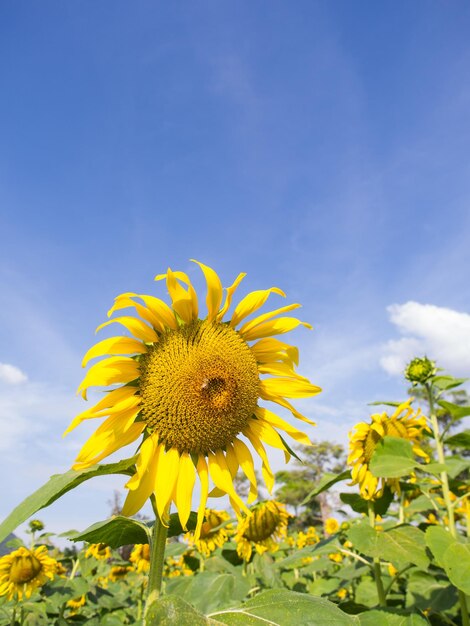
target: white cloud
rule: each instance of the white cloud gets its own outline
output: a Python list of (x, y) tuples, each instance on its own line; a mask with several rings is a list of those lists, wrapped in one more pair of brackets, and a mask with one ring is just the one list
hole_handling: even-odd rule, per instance
[(380, 360), (381, 366), (389, 373), (393, 375), (401, 374), (407, 362), (413, 357), (425, 355), (432, 359), (437, 361), (438, 366), (443, 368), (453, 375), (468, 375), (470, 368), (470, 315), (447, 308), (428, 304), (422, 304), (412, 301), (400, 305), (395, 303), (387, 308), (391, 321), (404, 336), (397, 340), (390, 340), (384, 347), (383, 354)]
[(0, 363), (0, 381), (1, 381), (10, 385), (14, 385), (19, 384), (27, 381), (27, 376), (17, 367), (13, 365), (4, 363)]

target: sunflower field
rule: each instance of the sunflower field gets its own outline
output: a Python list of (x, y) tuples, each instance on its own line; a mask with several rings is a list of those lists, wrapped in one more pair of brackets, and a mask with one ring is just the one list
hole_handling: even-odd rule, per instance
[[(0, 559), (0, 625), (50, 625), (85, 624), (111, 626), (127, 624), (191, 626), (208, 625), (244, 625), (469, 626), (470, 564), (469, 431), (461, 427), (470, 412), (465, 380), (446, 375), (427, 357), (413, 359), (406, 368), (407, 399), (378, 402), (350, 432), (347, 458), (342, 457), (341, 446), (312, 441), (306, 431), (315, 424), (291, 405), (290, 399), (314, 396), (322, 390), (297, 372), (298, 349), (273, 337), (309, 324), (285, 315), (300, 305), (292, 304), (246, 319), (263, 306), (271, 294), (285, 296), (277, 287), (249, 293), (238, 304), (225, 322), (243, 273), (224, 291), (215, 271), (198, 262), (207, 283), (207, 317), (200, 319), (197, 295), (186, 274), (169, 270), (155, 279), (165, 281), (172, 305), (154, 296), (127, 293), (117, 297), (109, 315), (129, 307), (139, 316), (114, 317), (100, 326), (118, 323), (131, 334), (102, 339), (85, 354), (84, 367), (95, 358), (79, 389), (85, 399), (90, 387), (105, 387), (94, 406), (76, 416), (66, 433), (88, 419), (100, 419), (100, 425), (83, 447), (69, 472), (55, 476), (19, 505), (0, 525), (0, 540), (5, 548)], [(111, 517), (82, 530), (65, 533), (68, 545), (63, 551), (35, 514), (95, 476), (122, 474), (127, 491), (125, 502)], [(274, 472), (268, 459), (271, 446), (282, 451), (294, 469)], [(100, 461), (137, 440), (135, 456), (110, 463)], [(29, 519), (29, 542), (6, 538)], [(301, 430), (264, 405), (270, 402), (303, 424)], [(149, 521), (138, 513), (149, 499), (155, 517)], [(219, 496), (226, 496), (228, 511), (216, 506)]]

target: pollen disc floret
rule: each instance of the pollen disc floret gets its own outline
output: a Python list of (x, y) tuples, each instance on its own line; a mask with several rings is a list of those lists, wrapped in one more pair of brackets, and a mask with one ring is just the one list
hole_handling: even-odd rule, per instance
[(200, 317), (198, 296), (187, 274), (169, 269), (155, 280), (165, 280), (172, 305), (154, 296), (128, 292), (117, 297), (109, 315), (131, 308), (137, 315), (119, 315), (102, 324), (99, 329), (115, 324), (122, 325), (131, 336), (111, 336), (97, 343), (85, 355), (83, 366), (93, 359), (100, 359), (88, 369), (79, 389), (85, 399), (89, 387), (105, 387), (106, 392), (96, 404), (75, 417), (67, 432), (85, 420), (106, 418), (82, 448), (73, 467), (80, 471), (95, 464), (114, 452), (141, 439), (134, 473), (126, 485), (129, 491), (123, 508), (123, 515), (135, 515), (153, 494), (160, 519), (166, 525), (172, 503), (176, 506), (182, 527), (186, 529), (196, 477), (201, 481), (195, 540), (201, 536), (208, 497), (227, 494), (237, 515), (250, 510), (234, 489), (234, 478), (240, 468), (250, 483), (249, 504), (257, 499), (257, 484), (252, 449), (258, 455), (264, 480), (270, 493), (274, 485), (274, 476), (264, 444), (283, 450), (289, 460), (289, 449), (278, 431), (305, 445), (311, 445), (308, 436), (267, 408), (259, 407), (259, 401), (271, 402), (288, 410), (298, 420), (315, 425), (292, 406), (289, 399), (313, 396), (321, 390), (296, 372), (298, 349), (273, 337), (309, 324), (284, 314), (301, 306), (292, 304), (249, 318), (274, 294), (285, 297), (283, 292), (275, 287), (248, 293), (234, 308), (228, 321), (224, 320), (230, 310), (233, 296), (245, 274), (240, 274), (224, 292), (219, 276), (208, 266), (198, 262), (207, 283), (206, 317)]
[(362, 497), (368, 500), (373, 500), (380, 497), (386, 484), (390, 486), (394, 491), (399, 491), (399, 481), (395, 479), (379, 479), (373, 475), (369, 469), (370, 462), (377, 445), (385, 436), (389, 436), (407, 439), (412, 443), (414, 453), (427, 461), (429, 457), (420, 446), (424, 431), (430, 430), (426, 423), (426, 419), (421, 413), (420, 409), (415, 411), (411, 406), (411, 400), (408, 400), (397, 407), (396, 411), (390, 416), (385, 413), (372, 415), (370, 424), (363, 422), (356, 425), (350, 435), (350, 451), (347, 462), (351, 467), (352, 485), (359, 484)]
[(165, 333), (140, 361), (141, 376), (139, 385), (143, 418), (167, 447), (174, 447), (181, 453), (186, 452), (206, 454), (210, 450), (214, 451), (225, 447), (246, 427), (256, 407), (259, 394), (259, 376), (256, 360), (248, 345), (232, 327), (218, 323), (197, 320), (189, 324)]
[(48, 555), (46, 546), (41, 546), (33, 550), (28, 550), (24, 546), (0, 558), (0, 596), (7, 595), (9, 601), (15, 597), (21, 600), (23, 595), (28, 599), (34, 590), (41, 586), (46, 582), (53, 579), (57, 570), (57, 561)]

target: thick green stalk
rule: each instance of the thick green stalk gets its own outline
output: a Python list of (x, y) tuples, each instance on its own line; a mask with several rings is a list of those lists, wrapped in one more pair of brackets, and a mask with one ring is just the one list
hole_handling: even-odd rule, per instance
[(144, 613), (144, 625), (146, 622), (146, 618), (148, 610), (152, 603), (156, 601), (160, 595), (162, 583), (163, 568), (164, 564), (166, 542), (168, 529), (161, 522), (157, 515), (155, 522), (150, 547), (150, 567), (147, 590), (147, 596)]
[[(437, 455), (439, 463), (445, 464), (445, 458), (443, 445), (439, 430), (439, 426), (436, 413), (434, 407), (434, 400), (432, 388), (428, 382), (425, 386), (428, 398), (430, 411), (430, 419), (435, 441)], [(453, 537), (457, 539), (457, 532), (455, 524), (455, 519), (454, 508), (451, 501), (447, 471), (440, 472), (443, 496), (447, 511), (449, 532)], [(465, 593), (458, 589), (459, 602), (461, 610), (463, 626), (470, 626), (470, 622)]]
[[(386, 607), (386, 597), (383, 584), (381, 573), (381, 566), (379, 557), (375, 557), (373, 560), (373, 565), (374, 577), (376, 585), (379, 601), (380, 607)], [(375, 530), (375, 513), (373, 501), (369, 500), (368, 503), (368, 509), (370, 526)]]

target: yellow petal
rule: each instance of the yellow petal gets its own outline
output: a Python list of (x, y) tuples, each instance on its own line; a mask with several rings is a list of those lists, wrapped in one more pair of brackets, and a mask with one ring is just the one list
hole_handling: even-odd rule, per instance
[(277, 361), (282, 361), (292, 365), (298, 365), (299, 361), (299, 352), (297, 348), (281, 341), (275, 338), (270, 337), (261, 339), (250, 347), (255, 356), (258, 363), (269, 363)]
[(284, 398), (273, 393), (269, 393), (265, 390), (260, 390), (260, 397), (265, 400), (271, 401), (276, 403), (292, 412), (295, 417), (300, 420), (311, 425), (316, 426), (316, 423), (309, 419), (303, 415), (289, 402)]
[[(117, 450), (128, 445), (136, 440), (142, 433), (145, 426), (145, 422), (136, 422), (118, 437), (105, 440), (102, 438), (97, 439), (96, 443), (97, 447), (99, 445), (102, 449), (100, 453), (93, 457), (91, 453), (82, 461), (80, 461), (78, 456), (76, 463), (73, 465), (73, 469), (77, 470), (81, 470), (91, 466), (97, 463)], [(98, 452), (96, 448), (94, 452)]]
[(142, 343), (132, 338), (120, 336), (122, 337), (113, 337), (100, 341), (87, 351), (82, 361), (82, 367), (85, 367), (91, 359), (107, 355), (116, 355), (133, 354), (137, 353), (141, 354), (147, 352), (147, 347)]
[(273, 427), (281, 429), (289, 435), (295, 440), (304, 445), (312, 445), (312, 444), (308, 436), (272, 412), (264, 408), (256, 407), (254, 414), (262, 421), (268, 422)]
[(139, 486), (140, 482), (147, 471), (151, 462), (153, 461), (157, 452), (158, 443), (159, 443), (157, 435), (153, 434), (144, 440), (140, 448), (138, 458), (136, 462), (136, 471), (126, 484), (125, 487), (130, 490), (135, 490)]
[(223, 292), (222, 284), (216, 272), (211, 268), (193, 259), (191, 260), (199, 265), (204, 274), (207, 285), (207, 294), (206, 303), (208, 311), (208, 320), (210, 321), (214, 320), (219, 312), (222, 300)]
[(143, 300), (148, 309), (160, 320), (160, 325), (163, 331), (166, 328), (177, 329), (177, 324), (174, 313), (170, 307), (162, 300), (153, 296), (134, 294), (132, 294)]
[(154, 313), (146, 307), (132, 299), (133, 294), (129, 293), (127, 294), (122, 294), (115, 299), (115, 303), (112, 308), (108, 312), (108, 318), (114, 312), (125, 308), (134, 307), (140, 316), (153, 327), (159, 330), (164, 330), (164, 327), (158, 317), (154, 315)]
[(237, 473), (239, 468), (239, 464), (232, 445), (230, 443), (226, 445), (226, 460), (230, 473), (233, 479)]
[(226, 298), (224, 304), (217, 317), (217, 321), (222, 321), (223, 317), (229, 309), (230, 307), (233, 296), (240, 283), (246, 275), (246, 273), (240, 273), (234, 282), (230, 287), (226, 288)]
[(294, 303), (263, 314), (244, 324), (238, 331), (242, 334), (246, 333), (262, 323), (263, 323), (282, 313), (288, 312), (295, 309), (300, 307), (302, 305)]
[(302, 322), (295, 318), (287, 317), (283, 317), (265, 322), (246, 332), (240, 333), (245, 341), (249, 341), (266, 337), (273, 335), (282, 334), (290, 331), (296, 328), (300, 325), (310, 329), (312, 328), (310, 324)]
[(273, 362), (269, 363), (263, 364), (258, 365), (258, 371), (262, 374), (269, 374), (277, 376), (282, 376), (292, 378), (297, 378), (301, 380), (308, 380), (308, 379), (300, 375), (293, 370), (290, 364), (286, 363), (280, 363)]
[(237, 506), (236, 510), (242, 508), (247, 514), (250, 511), (235, 491), (231, 475), (222, 450), (218, 450), (214, 453), (210, 452), (208, 454), (209, 468), (210, 475), (215, 485), (226, 492), (233, 499)]
[(260, 381), (260, 395), (264, 398), (263, 394), (271, 395), (284, 396), (291, 398), (300, 398), (309, 397), (320, 392), (320, 388), (312, 384), (306, 379), (278, 378), (271, 379), (265, 379)]
[(197, 516), (197, 523), (194, 535), (195, 540), (199, 539), (202, 526), (204, 519), (205, 510), (207, 502), (209, 487), (208, 467), (204, 456), (200, 455), (198, 458), (196, 469), (201, 483), (201, 493)]
[(188, 279), (189, 286), (187, 290), (179, 283), (177, 277), (178, 273), (172, 272), (170, 268), (168, 268), (167, 275), (167, 285), (168, 291), (172, 300), (172, 307), (175, 311), (185, 323), (190, 323), (192, 320), (197, 318), (197, 297)]
[[(119, 413), (124, 413), (131, 408), (140, 406), (141, 398), (138, 396), (128, 394), (121, 402), (118, 402), (110, 407), (97, 412), (95, 411), (96, 407), (94, 407), (76, 416), (72, 422), (63, 434), (64, 437), (67, 434), (83, 421), (89, 419), (94, 419)], [(130, 390), (133, 394), (136, 388), (129, 387), (122, 387), (114, 391)], [(108, 402), (104, 404), (110, 404)]]
[(129, 316), (124, 316), (115, 318), (104, 323), (97, 327), (96, 332), (109, 325), (114, 323), (118, 323), (122, 325), (137, 338), (147, 343), (156, 343), (158, 340), (158, 336), (153, 328), (149, 327), (143, 320)]
[(153, 493), (155, 481), (155, 476), (158, 458), (158, 438), (151, 436), (143, 442), (137, 464), (137, 469), (139, 473), (137, 480), (135, 474), (126, 485), (129, 490), (123, 507), (122, 514), (126, 516), (131, 516), (138, 512)]
[(271, 494), (274, 486), (274, 475), (271, 469), (267, 455), (264, 446), (259, 438), (248, 426), (242, 431), (244, 435), (248, 438), (256, 451), (262, 460), (262, 474), (267, 487), (270, 494)]
[(253, 459), (249, 448), (239, 439), (235, 438), (233, 441), (233, 448), (238, 462), (250, 483), (250, 495), (248, 499), (250, 503), (256, 499), (258, 492), (257, 487), (257, 483)]
[(285, 298), (285, 293), (278, 288), (274, 287), (269, 289), (256, 291), (252, 292), (243, 298), (241, 302), (237, 306), (231, 319), (230, 324), (233, 328), (243, 320), (243, 319), (263, 306), (271, 293), (276, 293)]
[(163, 524), (167, 525), (166, 514), (178, 476), (180, 456), (178, 452), (175, 448), (171, 448), (165, 453), (162, 449), (160, 451), (156, 473), (155, 486), (156, 501), (158, 513)]
[(249, 424), (249, 428), (265, 443), (271, 446), (285, 451), (286, 447), (282, 441), (281, 437), (277, 432), (271, 425), (266, 422), (262, 420), (251, 420)]
[(77, 393), (82, 392), (82, 396), (86, 398), (86, 390), (92, 386), (107, 386), (116, 383), (127, 383), (132, 381), (139, 377), (140, 371), (137, 363), (134, 359), (126, 357), (112, 357), (98, 362), (91, 367), (86, 374), (84, 379), (78, 388)]
[(179, 473), (176, 488), (176, 494), (175, 501), (180, 522), (183, 529), (186, 530), (186, 526), (191, 510), (192, 496), (195, 480), (195, 468), (192, 459), (188, 453), (183, 453), (180, 458)]

